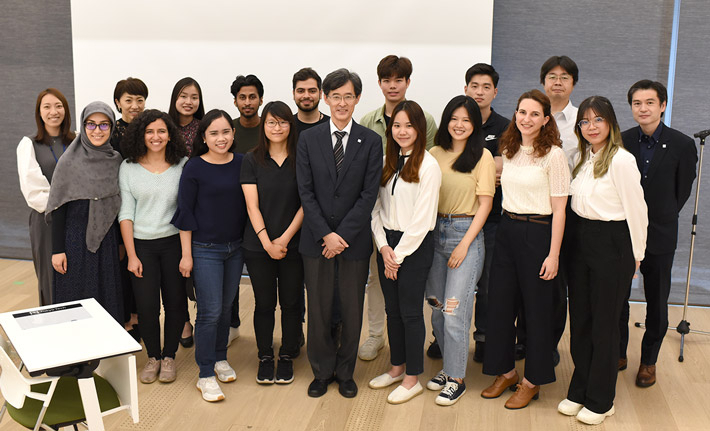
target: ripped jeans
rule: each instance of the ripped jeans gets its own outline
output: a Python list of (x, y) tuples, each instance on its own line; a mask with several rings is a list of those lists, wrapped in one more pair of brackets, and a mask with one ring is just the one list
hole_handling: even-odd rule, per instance
[(483, 231), (481, 231), (469, 247), (466, 257), (458, 268), (452, 269), (447, 266), (451, 253), (463, 238), (474, 217), (451, 218), (447, 217), (438, 217), (434, 232), (435, 246), (433, 262), (428, 276), (425, 295), (427, 302), (432, 308), (432, 325), (434, 334), (442, 351), (444, 372), (454, 378), (465, 378), (468, 357), (470, 333), (476, 285), (481, 275), (485, 252)]

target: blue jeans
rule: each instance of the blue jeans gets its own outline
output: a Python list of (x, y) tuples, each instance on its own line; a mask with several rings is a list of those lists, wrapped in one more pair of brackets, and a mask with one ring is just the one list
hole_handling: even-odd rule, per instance
[(469, 334), (471, 325), (476, 284), (481, 276), (484, 260), (484, 235), (481, 230), (469, 248), (466, 257), (458, 268), (452, 269), (447, 266), (450, 255), (463, 238), (474, 217), (451, 218), (447, 217), (438, 217), (434, 235), (434, 257), (427, 281), (426, 294), (427, 301), (432, 308), (432, 325), (434, 334), (442, 351), (444, 372), (453, 378), (465, 378), (469, 346)]
[(231, 307), (238, 290), (244, 261), (241, 249), (241, 241), (217, 244), (192, 241), (193, 273), (197, 306), (197, 314), (195, 322), (195, 356), (201, 378), (214, 376), (214, 366), (217, 361), (227, 360), (227, 344), (231, 314)]

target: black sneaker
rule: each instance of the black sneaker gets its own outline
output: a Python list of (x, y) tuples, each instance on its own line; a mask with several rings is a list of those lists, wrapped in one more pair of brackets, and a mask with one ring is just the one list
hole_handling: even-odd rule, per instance
[(464, 395), (466, 391), (466, 387), (464, 382), (459, 383), (454, 379), (449, 377), (445, 386), (435, 400), (436, 404), (444, 406), (449, 406), (454, 404)]
[(473, 356), (473, 361), (478, 363), (482, 363), (484, 359), (485, 343), (480, 341), (476, 341), (475, 344), (475, 350)]
[[(291, 359), (283, 357), (278, 360), (277, 366), (275, 384), (288, 384), (293, 382), (294, 378), (293, 367), (293, 363)], [(272, 366), (273, 368), (273, 361)]]
[(434, 339), (434, 340), (428, 348), (426, 352), (427, 356), (434, 359), (442, 359), (442, 354), (440, 348), (436, 339)]
[(266, 385), (267, 384), (274, 384), (274, 361), (273, 357), (268, 356), (260, 359), (257, 376), (256, 379), (257, 383)]

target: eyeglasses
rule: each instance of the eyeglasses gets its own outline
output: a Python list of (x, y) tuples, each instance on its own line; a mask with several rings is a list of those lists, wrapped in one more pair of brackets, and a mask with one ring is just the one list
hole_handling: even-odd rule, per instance
[(107, 131), (111, 128), (111, 124), (109, 123), (101, 123), (87, 122), (83, 125), (85, 125), (86, 129), (91, 131), (95, 130), (97, 127), (102, 131)]
[(568, 74), (563, 74), (559, 75), (553, 74), (547, 74), (545, 78), (553, 82), (559, 80), (564, 83), (567, 83), (572, 80), (572, 76)]
[(592, 123), (593, 123), (595, 127), (598, 127), (605, 122), (605, 119), (599, 116), (592, 118), (592, 121), (586, 120), (582, 120), (577, 123), (580, 128), (580, 129), (584, 129), (589, 128)]
[(344, 101), (348, 104), (352, 103), (356, 98), (357, 97), (351, 94), (347, 94), (344, 96), (339, 95), (327, 96), (327, 97), (337, 103), (341, 103), (339, 102)]
[(266, 127), (271, 128), (277, 127), (275, 125), (279, 125), (282, 129), (290, 127), (290, 123), (287, 121), (281, 121), (269, 120), (265, 122)]

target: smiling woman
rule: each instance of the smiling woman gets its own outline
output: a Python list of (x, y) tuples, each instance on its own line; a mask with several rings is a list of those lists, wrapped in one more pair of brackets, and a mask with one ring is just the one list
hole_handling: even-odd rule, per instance
[(114, 116), (110, 107), (102, 102), (93, 102), (84, 109), (81, 116), (82, 129), (78, 136), (57, 164), (54, 174), (47, 204), (47, 219), (52, 221), (52, 263), (55, 270), (53, 299), (55, 303), (91, 297), (95, 298), (119, 323), (123, 323), (123, 303), (120, 285), (120, 276), (118, 260), (117, 228), (115, 221), (120, 205), (118, 181), (118, 171), (121, 160), (120, 154), (113, 150), (108, 142), (114, 122)]
[(111, 139), (111, 143), (114, 149), (122, 154), (120, 146), (123, 137), (129, 124), (145, 109), (145, 103), (148, 96), (148, 88), (142, 80), (130, 77), (129, 78), (118, 81), (114, 90), (114, 103), (121, 116), (117, 121)]

